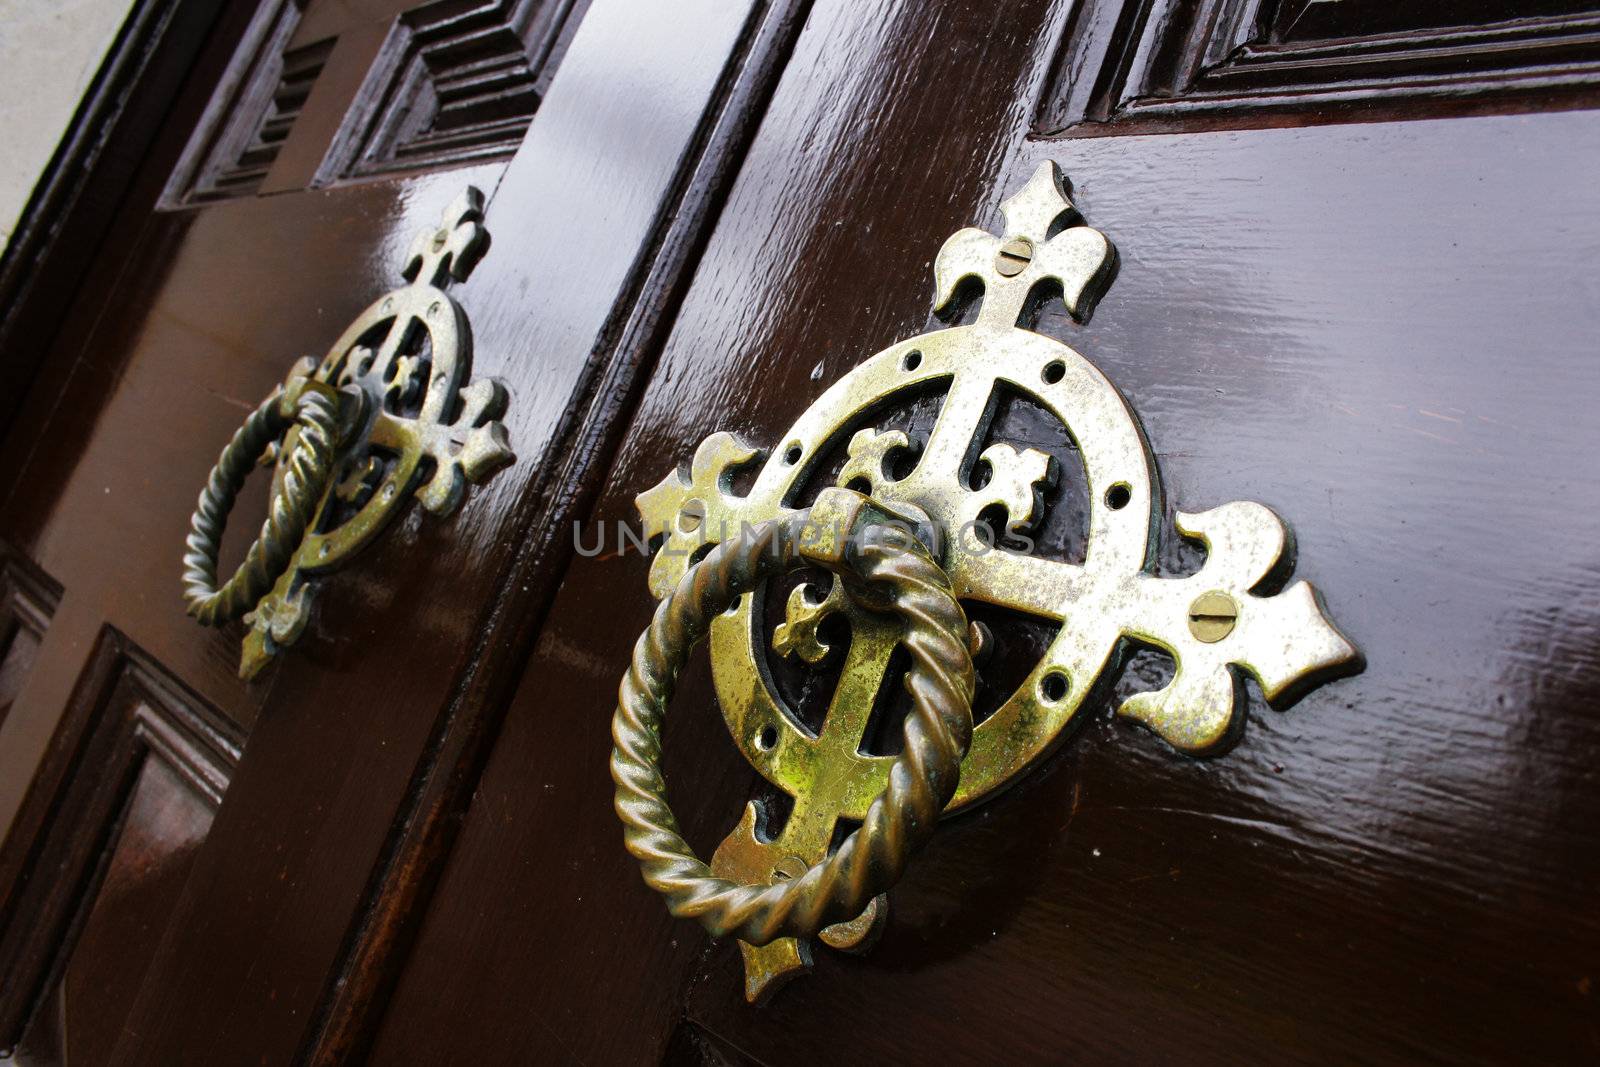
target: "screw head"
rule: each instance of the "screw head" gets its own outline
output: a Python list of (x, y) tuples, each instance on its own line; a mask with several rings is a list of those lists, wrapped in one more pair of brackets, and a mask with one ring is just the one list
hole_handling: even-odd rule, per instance
[(1213, 643), (1223, 640), (1234, 630), (1238, 619), (1239, 607), (1232, 597), (1219, 591), (1210, 591), (1196, 598), (1190, 606), (1188, 614), (1189, 627), (1195, 638), (1205, 643)]
[(996, 269), (1003, 277), (1013, 277), (1021, 273), (1032, 260), (1034, 253), (1034, 244), (1027, 237), (1013, 237), (1001, 247), (996, 256)]
[(432, 241), (432, 247), (435, 252), (441, 251), (445, 246), (448, 239), (448, 235), (446, 231), (441, 229), (434, 234)]

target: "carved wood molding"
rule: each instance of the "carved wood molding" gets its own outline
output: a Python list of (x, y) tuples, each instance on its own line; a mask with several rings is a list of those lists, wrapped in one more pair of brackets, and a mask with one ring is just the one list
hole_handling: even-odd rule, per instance
[(1600, 4), (1553, 0), (1524, 6), (1488, 0), (1462, 8), (1414, 11), (1367, 0), (1088, 0), (1078, 9), (1035, 126), (1039, 134), (1075, 136), (1417, 117), (1439, 114), (1586, 105), (1595, 101), (1600, 83)]
[(204, 806), (214, 809), (220, 802), (243, 747), (242, 730), (175, 681), (120, 633), (108, 627), (103, 632), (73, 695), (44, 766), (34, 782), (12, 837), (6, 841), (6, 872), (11, 876), (0, 892), (0, 1050), (12, 1049), (70, 961), (77, 935), (95, 905), (105, 866), (117, 847), (130, 798), (149, 759), (159, 760)]
[(508, 157), (515, 152), (550, 81), (564, 46), (586, 6), (585, 0), (435, 0), (402, 14), (350, 115), (326, 171), (334, 178), (421, 169)]
[[(367, 14), (301, 0), (263, 0), (163, 196), (163, 207), (174, 208), (307, 186), (320, 187), (350, 179), (510, 158), (518, 147), (589, 0), (434, 0), (379, 3)], [(314, 165), (296, 173), (272, 173), (325, 68), (345, 89), (315, 106), (319, 119), (300, 124), (314, 145)], [(338, 51), (340, 39), (374, 34), (372, 52)]]
[(0, 544), (0, 726), (4, 723), (12, 704), (32, 667), (33, 660), (61, 596), (61, 587), (20, 554)]
[(259, 7), (163, 195), (164, 206), (173, 207), (253, 194), (259, 189), (288, 136), (331, 49), (331, 40), (292, 50), (289, 46), (302, 17), (302, 5), (294, 0), (268, 0)]

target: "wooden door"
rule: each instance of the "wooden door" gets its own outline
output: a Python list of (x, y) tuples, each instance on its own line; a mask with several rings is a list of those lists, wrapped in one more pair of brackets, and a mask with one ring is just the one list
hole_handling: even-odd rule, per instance
[[(29, 234), (7, 259), (7, 385), (30, 386), (6, 437), (0, 744), (0, 822), (10, 826), (0, 864), (0, 1042), (21, 1063), (270, 1062), (337, 1057), (387, 992), (410, 917), (422, 906), (559, 571), (564, 537), (663, 308), (673, 301), (687, 247), (715, 199), (741, 128), (728, 86), (762, 32), (739, 5), (690, 3), (655, 11), (569, 0), (204, 3), (148, 1), (137, 7), (73, 143), (34, 206)], [(320, 586), (308, 629), (251, 683), (238, 678), (242, 624), (206, 631), (185, 616), (178, 580), (190, 514), (219, 448), (300, 358), (325, 353), (361, 310), (403, 284), (408, 250), (470, 186), (481, 190), (491, 246), (469, 279), (451, 288), (474, 338), (472, 378), (499, 378), (510, 395), (503, 421), (517, 462), (467, 491), (462, 507), (441, 519), (410, 503), (364, 552)], [(264, 517), (268, 478), (258, 475), (235, 508), (221, 558), (231, 570)]]
[[(1135, 0), (593, 4), (536, 50), (532, 120), (477, 113), (507, 138), (428, 137), (393, 94), (451, 71), (406, 58), (469, 6), (528, 32), (533, 4), (270, 4), (191, 30), (194, 66), (81, 278), (46, 262), (59, 293), (28, 294), (6, 352), (48, 351), (7, 437), (0, 797), (12, 824), (2, 860), (5, 1039), (23, 1062), (810, 1062), (1168, 1060), (1571, 1062), (1595, 1058), (1596, 849), (1597, 439), (1592, 187), (1596, 10), (1581, 3), (1459, 5)], [(1260, 500), (1294, 524), (1297, 576), (1314, 581), (1367, 666), (1275, 709), (1248, 689), (1248, 727), (1226, 753), (1196, 760), (1113, 714), (1125, 697), (1163, 686), (1171, 666), (1143, 650), (1078, 713), (1071, 737), (1005, 793), (946, 821), (891, 894), (887, 929), (868, 955), (816, 950), (814, 972), (750, 1007), (738, 947), (669, 917), (622, 848), (606, 767), (617, 681), (654, 606), (641, 553), (577, 551), (572, 534), (636, 520), (634, 501), (720, 429), (776, 450), (794, 418), (865, 357), (932, 328), (933, 256), (956, 229), (1000, 227), (1000, 202), (1051, 159), (1071, 177), (1076, 208), (1119, 249), (1120, 272), (1086, 324), (1050, 303), (1036, 324), (1098, 365), (1137, 410), (1165, 486), (1161, 573), (1190, 573), (1203, 557), (1174, 534), (1172, 512)], [(246, 408), (395, 282), (395, 255), (470, 182), (485, 190), (492, 249), (456, 295), (474, 328), (474, 373), (505, 379), (516, 461), (443, 522), (413, 512), (325, 585), (312, 629), (255, 684), (234, 678), (239, 631), (200, 632), (177, 600), (178, 545), (205, 469)], [(751, 798), (782, 805), (727, 737), (703, 652), (683, 677), (666, 730), (667, 780), (689, 840), (708, 856)], [(1041, 410), (1017, 403), (994, 413), (989, 436), (1053, 454), (1065, 477), (1044, 502), (1065, 552), (1085, 511), (1070, 434)], [(1054, 630), (994, 617), (989, 691), (1024, 678)], [(837, 658), (814, 677), (773, 660), (798, 714), (811, 715)], [(941, 400), (874, 423), (925, 436)], [(281, 142), (256, 177), (268, 125), (237, 117), (265, 99)]]
[[(1319, 4), (1052, 2), (866, 4), (817, 0), (807, 17), (590, 517), (597, 525), (636, 520), (635, 501), (715, 431), (735, 432), (781, 461), (786, 429), (832, 383), (872, 354), (935, 327), (931, 262), (947, 236), (969, 224), (1002, 233), (999, 205), (1049, 159), (1069, 174), (1081, 215), (1117, 245), (1121, 272), (1085, 326), (1051, 303), (1038, 325), (1100, 366), (1139, 412), (1167, 489), (1162, 573), (1189, 573), (1200, 560), (1173, 535), (1171, 514), (1242, 498), (1265, 502), (1295, 525), (1299, 576), (1323, 589), (1331, 617), (1367, 655), (1366, 669), (1274, 711), (1251, 689), (1248, 728), (1226, 755), (1197, 761), (1112, 713), (1124, 696), (1161, 687), (1170, 667), (1138, 654), (1061, 749), (1006, 793), (947, 821), (892, 894), (883, 940), (864, 957), (816, 948), (814, 969), (756, 1009), (745, 1003), (740, 951), (666, 915), (621, 847), (606, 764), (615, 685), (653, 608), (644, 557), (612, 550), (570, 564), (376, 1042), (377, 1059), (509, 1060), (532, 1048), (553, 1062), (1150, 1062), (1591, 1061), (1600, 1051), (1596, 994), (1596, 669), (1596, 316), (1591, 166), (1600, 153), (1589, 8)], [(773, 797), (727, 736), (702, 651), (675, 696), (665, 732), (667, 783), (690, 842), (708, 857), (751, 797)], [(1077, 465), (1059, 424), (1021, 406), (996, 414), (994, 438), (1054, 451), (1066, 471)], [(1027, 624), (1003, 630), (995, 685), (1026, 673), (1044, 639)], [(891, 410), (879, 424), (926, 435), (932, 412)], [(1049, 505), (1071, 512), (1075, 488), (1067, 478)], [(784, 692), (807, 713), (815, 699), (798, 684)]]

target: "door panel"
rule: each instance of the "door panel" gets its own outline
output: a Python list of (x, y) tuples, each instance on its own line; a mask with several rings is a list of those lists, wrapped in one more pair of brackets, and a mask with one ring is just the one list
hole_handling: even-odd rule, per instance
[[(727, 169), (725, 149), (751, 108), (742, 80), (755, 43), (773, 32), (744, 6), (706, 3), (640, 12), (612, 1), (586, 15), (509, 170), (494, 165), (304, 192), (321, 171), (275, 195), (210, 197), (196, 210), (151, 216), (116, 288), (92, 306), (93, 329), (60, 335), (73, 371), (57, 377), (6, 447), (18, 476), (8, 499), (6, 536), (64, 585), (63, 604), (0, 739), (14, 821), (9, 847), (13, 912), (59, 887), (25, 868), (28, 851), (60, 828), (50, 797), (99, 769), (73, 760), (84, 733), (58, 718), (109, 623), (249, 734), (247, 752), (171, 906), (170, 919), (116, 1040), (115, 1062), (342, 1057), (362, 1043), (443, 857), (543, 605), (558, 580), (566, 523), (610, 434), (624, 396)], [(519, 460), (447, 522), (425, 521), (413, 508), (355, 562), (328, 581), (310, 631), (250, 687), (235, 679), (239, 627), (208, 635), (184, 618), (175, 580), (186, 520), (218, 446), (299, 355), (322, 351), (359, 309), (396, 283), (400, 253), (469, 182), (486, 189), (494, 250), (456, 295), (473, 327), (476, 375), (503, 378), (513, 399), (506, 420)], [(258, 193), (312, 157), (303, 129), (332, 130), (338, 96), (326, 86), (360, 64), (334, 46)], [(238, 559), (265, 491), (253, 486), (223, 552), (224, 567)], [(44, 1003), (18, 974), (5, 1003)], [(629, 148), (623, 166), (610, 146), (612, 136)], [(172, 172), (177, 151), (149, 164)]]
[[(62, 815), (48, 798), (101, 771), (97, 760), (79, 760), (83, 725), (57, 718), (86, 674), (86, 657), (107, 625), (129, 635), (156, 662), (241, 731), (279, 701), (325, 727), (334, 708), (371, 706), (376, 715), (357, 718), (379, 743), (358, 759), (328, 739), (301, 732), (269, 771), (274, 810), (262, 815), (281, 843), (257, 854), (250, 895), (272, 915), (302, 887), (312, 890), (302, 906), (328, 919), (324, 965), (338, 944), (427, 735), (430, 708), (441, 704), (471, 642), (473, 609), (488, 596), (490, 575), (472, 570), (480, 585), (462, 583), (458, 560), (482, 554), (451, 524), (397, 523), (401, 537), (384, 539), (325, 591), (313, 627), (277, 675), (249, 687), (237, 679), (240, 627), (205, 632), (184, 615), (177, 593), (178, 559), (196, 494), (220, 445), (299, 354), (322, 350), (372, 298), (395, 284), (398, 254), (469, 181), (493, 187), (501, 166), (281, 200), (234, 200), (195, 214), (157, 216), (146, 235), (142, 271), (118, 291), (59, 402), (63, 416), (44, 439), (12, 439), (14, 461), (30, 470), (13, 491), (10, 536), (65, 587), (60, 609), (0, 737), (4, 787), (13, 806), (33, 778), (13, 842), (59, 834)], [(235, 566), (254, 530), (245, 515), (265, 513), (265, 484), (250, 486), (223, 548), (223, 567)], [(288, 834), (318, 872), (346, 879), (332, 899), (288, 876), (297, 859), (280, 837)], [(319, 838), (293, 826), (297, 811), (313, 812), (340, 809), (342, 819)], [(59, 897), (59, 886), (35, 876), (24, 896)], [(480, 348), (479, 373), (487, 373), (506, 354)], [(286, 895), (270, 906), (261, 888), (276, 885)], [(363, 849), (356, 828), (364, 822), (375, 835)], [(25, 926), (13, 909), (6, 925), (13, 935)], [(393, 654), (414, 673), (396, 672), (386, 657)], [(29, 876), (14, 853), (19, 885)], [(342, 699), (331, 675), (350, 687)], [(253, 736), (252, 751), (271, 751)], [(447, 568), (432, 573), (419, 559)]]
[(1084, 136), (1111, 133), (1373, 120), (1592, 106), (1600, 80), (1600, 7), (1591, 0), (1544, 0), (1540, 2), (1386, 3), (1378, 0), (1196, 0), (1084, 0), (1037, 118), (1038, 130)]
[[(634, 1058), (649, 1048), (721, 1063), (730, 1049), (767, 1063), (906, 1060), (1233, 1059), (1246, 1049), (1284, 1060), (1581, 1060), (1594, 1053), (1591, 959), (1600, 934), (1586, 895), (1598, 875), (1592, 761), (1600, 730), (1582, 693), (1598, 674), (1593, 553), (1600, 482), (1593, 465), (1596, 301), (1583, 258), (1600, 234), (1582, 210), (1600, 129), (1589, 112), (1059, 140), (1029, 137), (1066, 21), (1064, 4), (814, 5), (590, 520), (607, 530), (634, 518), (633, 501), (717, 429), (769, 446), (826, 386), (868, 354), (930, 327), (931, 255), (956, 228), (996, 221), (998, 202), (1049, 157), (1073, 176), (1079, 209), (1119, 245), (1122, 272), (1088, 326), (1055, 309), (1039, 327), (1085, 353), (1131, 398), (1157, 454), (1170, 511), (1256, 498), (1291, 519), (1298, 533), (1299, 573), (1326, 592), (1335, 619), (1369, 657), (1366, 671), (1272, 711), (1252, 689), (1250, 723), (1237, 747), (1216, 761), (1185, 758), (1110, 713), (1120, 696), (1164, 684), (1161, 662), (1139, 657), (1058, 754), (1004, 795), (948, 822), (894, 892), (884, 940), (865, 958), (818, 949), (816, 970), (758, 1009), (745, 1005), (738, 949), (668, 917), (622, 850), (605, 769), (615, 686), (652, 611), (644, 557), (611, 549), (573, 562), (511, 707), (470, 816), (385, 1023), (377, 1057), (493, 1059), (530, 1046), (561, 1062)], [(666, 733), (666, 780), (689, 841), (706, 856), (761, 787), (727, 738), (700, 654), (680, 681)], [(1022, 413), (1007, 424), (1020, 440), (1058, 433)], [(1195, 551), (1174, 549), (1158, 563), (1167, 574), (1197, 565)]]
[(68, 713), (73, 735), (83, 738), (49, 824), (30, 861), (35, 882), (48, 882), (52, 892), (25, 897), (11, 923), (30, 936), (12, 942), (3, 966), (15, 987), (41, 989), (37, 1002), (7, 1000), (8, 1015), (26, 1011), (30, 1019), (15, 1055), (18, 1063), (107, 1062), (237, 761), (243, 732), (178, 687), (143, 653), (109, 628), (101, 635), (89, 669)]
[[(141, 770), (128, 802), (124, 825), (112, 848), (96, 903), (79, 935), (65, 974), (52, 989), (49, 1001), (36, 1014), (35, 1030), (26, 1035), (17, 1061), (108, 1063), (143, 972), (168, 917), (167, 907), (192, 866), (192, 858), (209, 829), (213, 812), (165, 762), (149, 761)], [(54, 1038), (54, 1050), (45, 1044)]]
[[(1571, 205), (1581, 199), (1582, 162), (1600, 149), (1594, 117), (1578, 114), (1026, 145), (1007, 170), (1014, 189), (1041, 159), (1070, 153), (1083, 212), (1119, 244), (1122, 273), (1086, 328), (1056, 315), (1042, 327), (1091, 357), (1132, 399), (1158, 455), (1170, 507), (1193, 509), (1242, 495), (1296, 518), (1300, 566), (1370, 661), (1364, 674), (1319, 689), (1281, 715), (1254, 702), (1243, 742), (1215, 762), (1184, 759), (1102, 707), (1061, 754), (1013, 791), (947, 826), (893, 894), (892, 929), (865, 961), (819, 952), (818, 979), (795, 983), (760, 1013), (741, 1002), (738, 952), (721, 945), (689, 998), (691, 1018), (767, 1062), (791, 1062), (797, 1048), (828, 1039), (847, 1062), (976, 1045), (1000, 1058), (1193, 1056), (1222, 1062), (1250, 1049), (1280, 1059), (1508, 1061), (1582, 1061), (1593, 1049), (1586, 962), (1600, 933), (1584, 890), (1598, 876), (1590, 750), (1600, 739), (1590, 703), (1564, 680), (1596, 671), (1593, 546), (1600, 481), (1592, 466), (1546, 459), (1591, 450), (1599, 427), (1577, 400), (1595, 387), (1587, 281), (1573, 269)], [(703, 431), (750, 417), (736, 408), (707, 419)], [(1141, 678), (1116, 693), (1158, 687), (1163, 678)], [(684, 691), (685, 718), (706, 695)], [(1058, 1004), (1043, 1012), (1024, 989)]]
[[(735, 428), (774, 435), (819, 388), (812, 372), (818, 361), (854, 362), (838, 345), (833, 310), (865, 339), (922, 329), (925, 281), (888, 256), (891, 247), (922, 263), (914, 238), (878, 221), (923, 206), (927, 249), (947, 234), (951, 198), (977, 200), (1004, 152), (1019, 98), (1044, 75), (1050, 37), (1037, 32), (1046, 4), (945, 13), (896, 8), (879, 24), (844, 4), (812, 6), (644, 399), (646, 414), (635, 418), (622, 445), (622, 464), (641, 463), (637, 475), (611, 474), (594, 516), (607, 526), (632, 518), (632, 495), (654, 483), (713, 428)], [(564, 1062), (633, 1062), (660, 1049), (681, 1011), (676, 992), (703, 942), (696, 928), (674, 926), (638, 883), (637, 866), (621, 849), (608, 774), (610, 702), (633, 643), (654, 609), (643, 584), (646, 562), (637, 556), (616, 557), (613, 546), (596, 558), (574, 560), (508, 714), (463, 835), (386, 1018), (375, 1060), (411, 1055), (493, 1063), (533, 1047)], [(666, 751), (675, 809), (702, 854), (708, 854), (749, 793), (751, 773), (734, 754), (718, 715), (688, 715), (673, 723)], [(711, 710), (702, 661), (686, 675), (676, 706)], [(838, 182), (838, 197), (859, 203), (848, 231), (815, 208)], [(968, 86), (938, 115), (921, 103), (940, 83)], [(978, 77), (986, 67), (1030, 52), (1036, 61), (998, 80)], [(879, 63), (904, 49), (924, 62), (902, 62), (898, 78), (885, 80)], [(939, 185), (927, 177), (943, 158), (966, 178)], [(967, 47), (935, 46), (928, 34), (937, 21)], [(869, 181), (874, 166), (904, 179), (879, 188)], [(883, 269), (860, 273), (860, 256), (883, 257)], [(803, 332), (767, 351), (775, 334), (796, 327)], [(610, 1008), (593, 1010), (596, 989), (605, 989)], [(838, 283), (832, 300), (810, 287)], [(473, 1027), (445, 1023), (471, 1012)], [(741, 418), (717, 418), (739, 404)]]
[(506, 158), (516, 151), (588, 6), (587, 0), (380, 0), (359, 4), (297, 0), (266, 0), (258, 5), (232, 61), (163, 193), (167, 206), (191, 205), (259, 193), (279, 193), (364, 177)]

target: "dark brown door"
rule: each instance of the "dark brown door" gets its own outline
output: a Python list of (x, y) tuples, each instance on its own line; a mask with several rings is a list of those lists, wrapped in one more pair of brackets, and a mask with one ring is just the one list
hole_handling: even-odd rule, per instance
[[(447, 835), (472, 793), (481, 752), (561, 569), (547, 560), (575, 508), (663, 305), (673, 300), (686, 244), (718, 192), (733, 126), (727, 87), (763, 30), (732, 4), (675, 5), (673, 13), (564, 1), (140, 3), (116, 61), (135, 72), (106, 83), (93, 128), (144, 161), (129, 180), (126, 160), (72, 156), (52, 188), (66, 218), (93, 221), (103, 185), (78, 185), (71, 166), (88, 161), (125, 178), (95, 244), (76, 231), (31, 245), (39, 264), (9, 259), (8, 380), (34, 376), (6, 442), (0, 746), (0, 822), (10, 826), (0, 866), (0, 1043), (22, 1062), (284, 1062), (339, 1043), (385, 994), (402, 920), (421, 907)], [(243, 624), (207, 631), (186, 616), (178, 582), (190, 514), (219, 448), (300, 358), (324, 354), (362, 310), (403, 284), (408, 249), (470, 185), (482, 191), (491, 246), (469, 279), (450, 288), (474, 339), (471, 378), (503, 381), (514, 464), (468, 490), (461, 508), (441, 518), (411, 501), (368, 548), (320, 585), (307, 629), (251, 683), (238, 678)], [(221, 559), (230, 572), (264, 519), (268, 477), (257, 475), (234, 510)], [(92, 262), (74, 277), (66, 260), (92, 247)]]
[[(44, 355), (7, 435), (0, 680), (0, 814), (11, 826), (0, 861), (0, 1037), (22, 1062), (763, 1062), (1371, 1061), (1592, 1062), (1600, 1053), (1596, 1006), (1600, 629), (1596, 216), (1598, 10), (1581, 3), (1434, 6), (1253, 0), (1011, 0), (977, 3), (313, 3), (230, 10), (198, 31), (140, 170), (78, 275), (45, 263), (61, 292), (24, 291), (4, 356)], [(1158, 573), (1192, 573), (1205, 557), (1173, 530), (1173, 513), (1260, 500), (1295, 526), (1297, 577), (1314, 581), (1366, 668), (1273, 708), (1247, 685), (1248, 725), (1225, 752), (1197, 760), (1113, 713), (1126, 697), (1166, 685), (1171, 663), (1143, 648), (1081, 707), (1065, 743), (1004, 793), (947, 820), (893, 891), (882, 939), (864, 956), (816, 948), (814, 971), (750, 1007), (738, 947), (669, 917), (623, 849), (606, 768), (617, 682), (654, 608), (643, 554), (576, 551), (572, 535), (636, 521), (635, 501), (719, 429), (783, 457), (784, 430), (833, 382), (874, 353), (931, 329), (934, 254), (961, 227), (1001, 228), (1000, 202), (1051, 159), (1071, 177), (1076, 208), (1118, 248), (1120, 271), (1087, 324), (1048, 302), (1034, 325), (1096, 364), (1136, 409), (1166, 490)], [(484, 190), (491, 250), (455, 295), (473, 328), (475, 373), (505, 380), (514, 463), (441, 521), (414, 506), (319, 590), (312, 626), (252, 684), (235, 678), (241, 628), (204, 632), (184, 616), (176, 579), (187, 517), (218, 447), (299, 356), (321, 353), (396, 277), (399, 255), (469, 183)], [(750, 799), (784, 807), (728, 737), (703, 651), (684, 675), (666, 729), (666, 779), (689, 840), (708, 857)], [(1064, 477), (1043, 499), (1045, 549), (1070, 552), (1087, 511), (1071, 427), (1017, 402), (993, 409), (986, 437), (1051, 454)], [(983, 686), (1000, 696), (1031, 670), (1056, 628), (995, 614)], [(773, 657), (767, 668), (799, 720), (824, 708), (838, 656), (809, 673)], [(863, 425), (925, 441), (944, 399), (936, 389)], [(264, 485), (241, 501), (224, 560), (237, 558), (266, 505)]]
[[(763, 1063), (1301, 1061), (1591, 1062), (1600, 1052), (1597, 1003), (1596, 674), (1597, 335), (1590, 169), (1600, 154), (1600, 119), (1578, 105), (1593, 70), (1592, 12), (1485, 5), (1431, 8), (1359, 4), (940, 3), (873, 5), (814, 3), (590, 517), (609, 526), (713, 431), (733, 431), (782, 457), (786, 428), (835, 381), (872, 354), (933, 327), (931, 262), (947, 236), (969, 224), (1000, 232), (999, 204), (1048, 159), (1072, 177), (1076, 205), (1121, 251), (1120, 273), (1086, 326), (1050, 304), (1038, 325), (1099, 365), (1139, 413), (1167, 488), (1165, 574), (1194, 570), (1200, 556), (1177, 550), (1169, 512), (1257, 499), (1295, 525), (1299, 564), (1368, 665), (1276, 712), (1251, 688), (1248, 726), (1231, 752), (1196, 761), (1111, 713), (1124, 696), (1163, 685), (1169, 666), (1138, 655), (1061, 749), (1008, 792), (947, 822), (893, 892), (883, 940), (865, 957), (816, 948), (815, 968), (758, 1009), (746, 1005), (739, 948), (666, 916), (621, 848), (605, 765), (614, 687), (654, 605), (640, 555), (575, 560), (568, 570), (377, 1040), (378, 1057), (497, 1061), (534, 1048), (560, 1062), (637, 1062), (663, 1054)], [(694, 845), (708, 857), (751, 797), (772, 797), (727, 736), (702, 651), (676, 695), (664, 734), (670, 797)], [(995, 439), (1052, 451), (1072, 469), (1060, 424), (1019, 407), (996, 416)], [(998, 631), (1025, 674), (1040, 648), (1036, 629)], [(926, 434), (931, 412), (892, 410), (878, 424)], [(1050, 506), (1070, 511), (1076, 488), (1066, 479)], [(799, 684), (785, 691), (804, 712), (815, 704)]]

